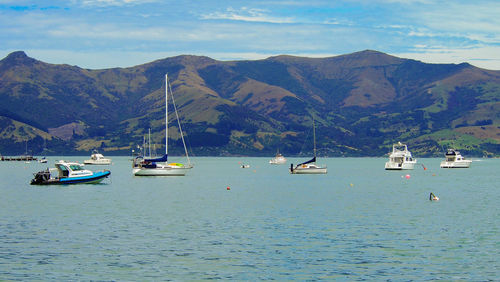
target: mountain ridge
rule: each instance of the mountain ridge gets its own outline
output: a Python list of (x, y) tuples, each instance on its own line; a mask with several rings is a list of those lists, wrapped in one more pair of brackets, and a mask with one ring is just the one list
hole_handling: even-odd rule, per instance
[[(373, 50), (365, 50), (349, 54), (324, 58), (311, 58), (283, 55), (252, 61), (218, 61), (205, 56), (182, 55), (158, 60), (132, 67), (91, 70), (63, 64), (48, 64), (29, 57), (22, 51), (13, 52), (0, 61), (0, 94), (3, 104), (0, 108), (0, 116), (15, 123), (2, 122), (0, 129), (0, 154), (9, 155), (25, 149), (18, 142), (22, 139), (31, 141), (34, 152), (39, 152), (48, 134), (51, 138), (53, 153), (87, 154), (93, 148), (98, 148), (110, 154), (126, 154), (142, 142), (142, 137), (151, 127), (156, 144), (164, 144), (163, 114), (164, 104), (164, 74), (168, 73), (183, 124), (195, 155), (270, 155), (278, 149), (289, 156), (313, 151), (306, 144), (313, 117), (316, 121), (320, 154), (326, 156), (379, 156), (385, 154), (392, 143), (399, 141), (415, 144), (415, 151), (424, 156), (438, 156), (448, 146), (454, 146), (466, 153), (479, 156), (500, 156), (499, 142), (500, 108), (500, 72), (481, 69), (468, 64), (428, 64), (413, 60), (400, 58)], [(172, 147), (173, 153), (181, 153), (180, 148)], [(179, 136), (171, 135), (174, 145)]]

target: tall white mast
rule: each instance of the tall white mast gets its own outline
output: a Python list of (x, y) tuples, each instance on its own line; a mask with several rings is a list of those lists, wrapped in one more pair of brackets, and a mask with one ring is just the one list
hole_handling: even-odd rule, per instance
[(149, 127), (148, 132), (148, 145), (149, 157), (150, 159), (152, 155), (151, 154), (151, 144), (150, 131), (151, 131)]
[(166, 142), (165, 154), (168, 155), (168, 74), (166, 74), (165, 77), (165, 133), (166, 139), (165, 144)]
[(312, 119), (313, 123), (313, 147), (314, 157), (316, 157), (316, 146), (315, 127), (314, 118)]

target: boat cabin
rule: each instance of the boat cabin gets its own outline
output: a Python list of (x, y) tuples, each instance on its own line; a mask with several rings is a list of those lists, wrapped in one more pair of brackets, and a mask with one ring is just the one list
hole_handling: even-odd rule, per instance
[(91, 159), (94, 160), (99, 160), (104, 159), (104, 156), (102, 154), (98, 153), (95, 153), (91, 155)]
[(465, 160), (461, 154), (460, 153), (460, 152), (450, 149), (449, 149), (445, 155), (445, 160), (448, 162), (452, 162)]
[(401, 163), (405, 161), (408, 162), (408, 161), (412, 161), (414, 159), (410, 156), (396, 156), (394, 157), (390, 157), (391, 161), (397, 163)]
[(83, 176), (92, 175), (92, 172), (88, 170), (84, 169), (82, 165), (78, 163), (67, 163), (63, 161), (62, 161), (55, 163), (55, 165), (57, 169), (59, 178), (63, 178), (79, 176)]

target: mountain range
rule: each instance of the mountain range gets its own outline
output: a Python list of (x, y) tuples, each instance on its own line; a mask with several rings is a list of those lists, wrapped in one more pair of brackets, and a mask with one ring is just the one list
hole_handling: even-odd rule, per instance
[[(62, 64), (49, 64), (27, 56), (23, 51), (13, 52), (0, 61), (0, 154), (7, 155), (23, 154), (26, 150), (34, 154), (89, 154), (94, 148), (110, 155), (128, 155), (141, 145), (150, 128), (152, 142), (159, 153), (164, 150), (165, 137), (164, 124), (164, 75), (168, 73), (188, 147), (193, 155), (228, 156), (242, 155), (271, 156), (278, 150), (287, 156), (312, 155), (312, 130), (314, 118), (318, 156), (382, 156), (387, 154), (395, 142), (405, 142), (416, 157), (442, 156), (447, 148), (456, 148), (468, 156), (500, 156), (500, 71), (481, 69), (468, 64), (429, 64), (369, 50), (359, 52), (327, 58), (311, 58), (282, 55), (261, 60), (219, 61), (207, 57), (184, 55), (162, 59), (132, 67), (93, 70)], [(183, 149), (175, 122), (169, 122), (169, 153), (181, 154)]]

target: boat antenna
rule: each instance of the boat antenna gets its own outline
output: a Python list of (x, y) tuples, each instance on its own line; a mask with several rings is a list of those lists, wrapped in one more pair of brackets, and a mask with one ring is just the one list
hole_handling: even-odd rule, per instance
[(186, 157), (189, 165), (191, 164), (190, 161), (186, 145), (182, 129), (176, 106), (175, 101), (173, 95), (173, 93), (171, 89), (171, 85), (168, 85), (171, 94), (172, 102), (176, 116), (177, 121), (180, 133), (180, 134), (184, 148)]

